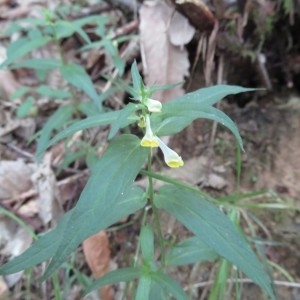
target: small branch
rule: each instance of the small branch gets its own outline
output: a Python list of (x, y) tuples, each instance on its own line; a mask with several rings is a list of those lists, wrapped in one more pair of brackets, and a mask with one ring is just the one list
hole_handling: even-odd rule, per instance
[[(271, 282), (273, 283), (273, 284), (278, 286), (282, 286), (292, 288), (300, 288), (300, 283), (294, 282), (282, 281), (276, 280)], [(184, 286), (184, 290), (187, 290), (191, 288), (199, 288), (209, 286), (213, 284), (214, 282), (214, 280), (210, 280), (208, 281), (202, 282), (189, 285), (188, 284), (185, 288)], [(245, 283), (256, 284), (250, 279), (246, 278), (244, 279), (239, 279), (235, 280), (229, 279), (228, 278), (227, 283)]]

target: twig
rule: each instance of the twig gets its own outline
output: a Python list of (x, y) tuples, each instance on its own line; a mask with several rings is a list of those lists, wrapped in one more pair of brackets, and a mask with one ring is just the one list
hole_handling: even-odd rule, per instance
[[(300, 288), (300, 283), (294, 282), (282, 281), (276, 280), (272, 282), (274, 285), (287, 287), (292, 288)], [(210, 280), (208, 281), (202, 282), (189, 285), (188, 284), (185, 288), (184, 286), (184, 290), (187, 290), (191, 288), (197, 288), (206, 287), (212, 285), (214, 282), (214, 280)], [(229, 279), (228, 278), (227, 283), (246, 283), (255, 284), (251, 279), (245, 278), (243, 279), (239, 279), (235, 280)]]
[(6, 146), (12, 150), (26, 158), (31, 159), (29, 160), (34, 161), (34, 155), (33, 155), (30, 153), (21, 149), (12, 143), (7, 143)]

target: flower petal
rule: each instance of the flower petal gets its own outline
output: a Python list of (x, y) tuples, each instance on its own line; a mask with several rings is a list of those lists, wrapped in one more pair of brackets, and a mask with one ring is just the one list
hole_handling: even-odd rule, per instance
[(148, 98), (145, 102), (145, 104), (147, 107), (150, 113), (151, 112), (161, 112), (162, 108), (162, 105), (160, 101), (156, 100), (155, 100)]
[(141, 141), (141, 146), (146, 147), (158, 147), (159, 145), (158, 138), (153, 134), (150, 123), (150, 119), (149, 115), (146, 115), (145, 118), (146, 131), (145, 135)]
[(172, 168), (176, 168), (180, 167), (184, 165), (184, 163), (181, 157), (173, 150), (163, 143), (161, 139), (157, 138), (159, 145), (164, 155), (164, 159), (167, 165)]
[(140, 146), (147, 147), (158, 147), (159, 145), (159, 144), (156, 138), (154, 137), (155, 138), (151, 138), (144, 136), (140, 143), (142, 145)]

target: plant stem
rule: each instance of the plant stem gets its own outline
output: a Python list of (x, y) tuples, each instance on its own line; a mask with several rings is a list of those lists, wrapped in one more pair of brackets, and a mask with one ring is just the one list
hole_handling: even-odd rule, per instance
[[(66, 58), (63, 52), (58, 38), (57, 37), (56, 31), (53, 23), (51, 23), (53, 38), (53, 40), (55, 44), (55, 46), (59, 55), (59, 57), (63, 65), (66, 66), (68, 63)], [(79, 115), (78, 109), (79, 101), (78, 97), (76, 95), (76, 91), (75, 93), (74, 87), (69, 84), (68, 85), (68, 89), (72, 97), (73, 102), (75, 109), (75, 114), (77, 118)]]
[[(150, 202), (154, 217), (154, 221), (156, 226), (156, 231), (157, 231), (160, 248), (161, 254), (161, 263), (163, 267), (165, 264), (165, 253), (164, 240), (161, 228), (160, 220), (158, 210), (154, 203), (154, 195), (153, 178), (150, 176), (148, 176), (149, 181), (148, 190), (148, 194)], [(150, 153), (148, 159), (148, 172), (152, 173), (152, 153)]]

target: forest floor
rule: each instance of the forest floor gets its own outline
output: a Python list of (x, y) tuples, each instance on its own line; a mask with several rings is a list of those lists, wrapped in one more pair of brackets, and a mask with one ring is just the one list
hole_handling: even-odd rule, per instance
[[(197, 187), (216, 198), (248, 195), (246, 200), (255, 203), (278, 202), (278, 207), (253, 208), (251, 211), (261, 225), (257, 227), (258, 238), (267, 240), (270, 244), (263, 244), (263, 251), (272, 262), (277, 264), (291, 276), (294, 282), (285, 287), (287, 279), (278, 268), (273, 273), (278, 300), (300, 300), (300, 294), (300, 141), (300, 101), (299, 88), (296, 82), (293, 89), (274, 84), (272, 91), (260, 91), (249, 93), (247, 104), (236, 100), (239, 96), (229, 97), (217, 104), (238, 126), (244, 143), (244, 151), (240, 153), (241, 163), (241, 175), (238, 181), (237, 170), (238, 153), (233, 135), (221, 126), (206, 120), (198, 120), (183, 131), (170, 139), (169, 145), (181, 155), (185, 162), (185, 166), (177, 170), (158, 170)], [(37, 233), (44, 232), (48, 227), (39, 214), (37, 202), (43, 193), (37, 191), (30, 180), (32, 174), (31, 165), (36, 163), (35, 158), (36, 142), (28, 143), (44, 125), (56, 109), (65, 104), (61, 99), (57, 102), (50, 99), (40, 103), (35, 89), (41, 84), (43, 76), (25, 68), (21, 68), (12, 71), (0, 70), (0, 88), (4, 91), (0, 99), (0, 162), (13, 162), (9, 170), (0, 165), (0, 205), (20, 218)], [(53, 194), (59, 191), (63, 207), (67, 211), (75, 205), (88, 178), (89, 171), (84, 159), (79, 158), (65, 167), (63, 144), (59, 144), (51, 149), (52, 161), (46, 165), (49, 182), (45, 180)], [(110, 87), (107, 78), (114, 75), (116, 70), (111, 53), (105, 53), (107, 49), (93, 52), (90, 56), (74, 51), (81, 46), (82, 38), (72, 33), (70, 37), (62, 38), (62, 48), (68, 59), (76, 61), (85, 66), (88, 73), (95, 82), (97, 89), (106, 92)], [(132, 261), (140, 229), (137, 214), (129, 217), (107, 230), (110, 252), (110, 263), (113, 268), (128, 266)], [(208, 283), (191, 290), (194, 299), (207, 299), (208, 291), (216, 268), (210, 263), (170, 270), (183, 286), (200, 283)], [(32, 241), (17, 235), (17, 226), (9, 217), (0, 214), (0, 263), (4, 262), (9, 255), (2, 251), (7, 240), (11, 240), (10, 255), (20, 242), (23, 250), (29, 246)], [(27, 84), (35, 98), (32, 107), (37, 109), (39, 115), (17, 116), (18, 108), (22, 105), (23, 97), (14, 102), (8, 96)], [(28, 279), (24, 276), (18, 278), (10, 285), (0, 278), (0, 299), (23, 299)], [(186, 237), (191, 234), (172, 218), (163, 213), (162, 226), (166, 237)], [(254, 284), (248, 282), (243, 285), (243, 300), (254, 300), (263, 299), (261, 292)], [(111, 27), (117, 32), (117, 24), (122, 23), (122, 29), (128, 29), (126, 13), (116, 13), (114, 8), (109, 7), (109, 20), (119, 17), (118, 21), (109, 23), (106, 27)], [(128, 96), (123, 90), (113, 99), (108, 99), (105, 104), (110, 109), (120, 109), (128, 100)], [(75, 266), (86, 275), (90, 277), (91, 273), (85, 261), (85, 255), (80, 247), (76, 253)], [(31, 13), (29, 0), (26, 12), (18, 10), (21, 16), (16, 15), (9, 16), (6, 12), (14, 9), (13, 5), (5, 10), (0, 21), (12, 22)], [(130, 65), (133, 59), (142, 60), (138, 42), (138, 52), (124, 62), (126, 73), (123, 80), (128, 82)], [(192, 40), (185, 58), (191, 67), (201, 54), (195, 59), (196, 48)], [(108, 127), (100, 131), (95, 130), (93, 142), (106, 140), (103, 149), (107, 144)], [(76, 283), (71, 289), (68, 299), (80, 299), (80, 288)], [(32, 282), (30, 299), (39, 299), (38, 287)], [(61, 78), (55, 73), (49, 86), (54, 82), (55, 88), (66, 88), (61, 86)], [(195, 63), (195, 75), (203, 78), (203, 65)], [(50, 45), (45, 52), (50, 57), (57, 57), (56, 48)], [(121, 299), (120, 294), (124, 286), (118, 285), (115, 289), (115, 299)], [(52, 295), (47, 284), (43, 289), (43, 295)], [(200, 84), (191, 87), (189, 91), (205, 86), (203, 79)], [(130, 48), (126, 41), (115, 51)], [(181, 79), (176, 79), (175, 82), (190, 78), (182, 70)], [(156, 72), (160, 72), (161, 60), (156, 60)], [(133, 32), (138, 30), (138, 22), (132, 22)], [(236, 82), (231, 79), (231, 84), (242, 84), (243, 80)], [(252, 81), (245, 79), (246, 86), (251, 86)], [(74, 20), (86, 14), (75, 14)], [(7, 1), (0, 1), (0, 8), (4, 6)], [(10, 289), (10, 293), (8, 297), (3, 291)], [(300, 41), (294, 41), (295, 50)], [(36, 56), (43, 57), (44, 50)], [(8, 37), (2, 37), (7, 44)], [(88, 100), (81, 94), (83, 101)], [(244, 75), (251, 77), (253, 73)]]

